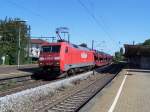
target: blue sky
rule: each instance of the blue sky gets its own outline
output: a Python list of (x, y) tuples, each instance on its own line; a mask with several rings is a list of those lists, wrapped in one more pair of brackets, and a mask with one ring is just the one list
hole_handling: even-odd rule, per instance
[(94, 15), (98, 21), (98, 23), (94, 21), (94, 20), (85, 9), (79, 2), (79, 0), (0, 0), (1, 5), (0, 10), (0, 19), (4, 19), (6, 16), (11, 17), (18, 17), (22, 19), (27, 20), (27, 23), (32, 27), (31, 34), (33, 36), (55, 36), (55, 30), (57, 27), (64, 26), (69, 27), (70, 31), (71, 42), (77, 44), (83, 43), (87, 43), (90, 48), (91, 46), (91, 40), (95, 40), (94, 48), (104, 51), (112, 54), (117, 50), (125, 43), (130, 44), (134, 41), (138, 43), (142, 42), (150, 37), (150, 14), (149, 16), (150, 8), (149, 6), (150, 2), (149, 0), (80, 0), (88, 9), (88, 11)]

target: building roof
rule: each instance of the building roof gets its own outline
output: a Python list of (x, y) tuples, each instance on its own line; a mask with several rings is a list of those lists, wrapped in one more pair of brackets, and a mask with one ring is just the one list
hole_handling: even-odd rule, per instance
[(31, 43), (34, 44), (40, 44), (40, 45), (45, 43), (49, 43), (50, 42), (40, 39), (31, 39)]
[(125, 45), (125, 54), (123, 54), (127, 57), (141, 56), (150, 56), (150, 45), (129, 45), (125, 44), (124, 47)]

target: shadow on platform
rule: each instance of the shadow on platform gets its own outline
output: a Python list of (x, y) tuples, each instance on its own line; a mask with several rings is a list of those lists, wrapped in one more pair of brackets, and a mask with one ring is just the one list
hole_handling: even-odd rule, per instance
[(146, 73), (150, 73), (150, 70), (148, 69), (130, 69), (126, 71), (131, 72), (140, 72), (143, 73), (141, 72)]

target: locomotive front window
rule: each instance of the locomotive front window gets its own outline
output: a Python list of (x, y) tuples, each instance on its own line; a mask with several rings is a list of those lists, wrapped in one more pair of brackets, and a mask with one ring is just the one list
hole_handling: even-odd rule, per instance
[(42, 48), (42, 52), (56, 52), (54, 53), (60, 52), (60, 45), (55, 45), (51, 46), (43, 46)]

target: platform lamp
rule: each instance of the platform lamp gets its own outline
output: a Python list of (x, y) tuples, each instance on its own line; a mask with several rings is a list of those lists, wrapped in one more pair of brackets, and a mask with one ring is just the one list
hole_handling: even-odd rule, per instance
[[(17, 66), (19, 70), (20, 67), (20, 42), (21, 32), (21, 28), (20, 24), (19, 25), (18, 38), (18, 48), (17, 61)], [(24, 23), (28, 21), (26, 20), (16, 20), (17, 24), (18, 23)]]

